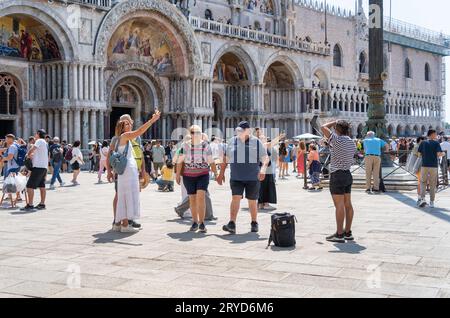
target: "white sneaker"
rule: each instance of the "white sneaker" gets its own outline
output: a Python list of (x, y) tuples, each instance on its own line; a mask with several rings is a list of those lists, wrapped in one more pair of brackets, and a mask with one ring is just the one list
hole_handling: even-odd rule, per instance
[(117, 225), (115, 223), (112, 227), (112, 231), (115, 232), (121, 232), (121, 225)]
[(49, 190), (55, 190), (55, 186), (53, 185), (52, 184), (49, 188)]
[(429, 206), (430, 208), (434, 208), (435, 206), (433, 201), (431, 201)]
[(77, 181), (72, 181), (73, 185), (75, 186), (80, 185)]
[(422, 208), (426, 207), (427, 203), (425, 200), (421, 199), (420, 201), (419, 199), (418, 206)]
[(64, 187), (65, 186), (65, 182), (61, 182), (63, 183), (60, 183), (60, 187)]
[(138, 233), (139, 231), (139, 229), (136, 229), (131, 226), (123, 227), (122, 225), (120, 231), (122, 233)]

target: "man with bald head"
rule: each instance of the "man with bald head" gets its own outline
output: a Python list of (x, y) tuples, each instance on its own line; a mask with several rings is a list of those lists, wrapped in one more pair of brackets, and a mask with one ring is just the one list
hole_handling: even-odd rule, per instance
[(371, 194), (372, 188), (372, 175), (373, 177), (373, 193), (380, 193), (380, 180), (381, 158), (383, 147), (388, 152), (388, 145), (385, 141), (381, 139), (376, 137), (374, 131), (368, 131), (366, 138), (363, 142), (365, 155), (366, 182), (366, 192)]

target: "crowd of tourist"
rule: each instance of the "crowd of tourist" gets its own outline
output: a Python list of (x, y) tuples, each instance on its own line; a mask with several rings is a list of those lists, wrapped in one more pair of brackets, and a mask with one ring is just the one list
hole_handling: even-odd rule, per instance
[[(222, 230), (232, 234), (236, 233), (236, 222), (242, 199), (247, 199), (251, 218), (250, 232), (259, 232), (258, 211), (276, 211), (277, 197), (277, 182), (283, 182), (292, 176), (310, 181), (309, 191), (319, 191), (323, 189), (323, 180), (327, 178), (336, 210), (337, 232), (326, 239), (338, 243), (353, 240), (351, 228), (354, 214), (351, 198), (351, 192), (353, 183), (352, 168), (360, 164), (364, 166), (366, 177), (366, 191), (371, 194), (381, 193), (381, 174), (382, 158), (384, 154), (397, 165), (417, 176), (418, 182), (418, 207), (428, 206), (425, 197), (428, 189), (430, 196), (429, 207), (434, 207), (440, 166), (450, 167), (450, 160), (446, 156), (450, 151), (450, 144), (447, 137), (440, 136), (433, 130), (429, 131), (426, 138), (393, 138), (387, 141), (378, 138), (370, 130), (363, 139), (352, 139), (349, 135), (351, 131), (350, 124), (344, 121), (332, 122), (321, 127), (323, 137), (316, 140), (288, 140), (283, 133), (272, 139), (264, 134), (264, 129), (252, 128), (248, 122), (242, 122), (236, 127), (235, 136), (226, 142), (218, 137), (205, 135), (199, 126), (193, 125), (180, 143), (171, 141), (164, 145), (160, 140), (144, 141), (140, 138), (161, 116), (157, 111), (149, 121), (140, 127), (135, 127), (132, 118), (128, 115), (121, 116), (115, 128), (115, 135), (111, 141), (91, 142), (89, 152), (81, 150), (81, 141), (74, 141), (71, 145), (57, 136), (51, 137), (43, 130), (39, 130), (26, 141), (11, 134), (0, 141), (1, 168), (5, 183), (11, 185), (15, 176), (20, 175), (27, 177), (26, 192), (7, 190), (11, 204), (23, 201), (23, 193), (26, 201), (23, 211), (45, 210), (47, 190), (55, 190), (57, 182), (63, 188), (68, 182), (64, 180), (70, 175), (70, 186), (79, 186), (78, 177), (82, 169), (97, 174), (98, 184), (103, 183), (105, 173), (108, 182), (115, 182), (115, 195), (112, 201), (113, 209), (112, 230), (131, 234), (143, 228), (138, 222), (141, 216), (140, 191), (150, 183), (155, 183), (155, 190), (166, 192), (175, 192), (175, 183), (180, 186), (182, 195), (180, 204), (174, 210), (181, 218), (192, 217), (191, 232), (207, 233), (205, 221), (215, 219), (209, 185), (212, 179), (220, 185), (225, 184), (225, 171), (230, 168), (231, 199), (229, 220)], [(41, 201), (35, 206), (34, 193), (39, 188)]]

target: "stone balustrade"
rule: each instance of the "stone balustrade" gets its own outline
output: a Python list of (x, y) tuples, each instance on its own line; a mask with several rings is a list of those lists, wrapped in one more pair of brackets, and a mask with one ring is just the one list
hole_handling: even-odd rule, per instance
[(264, 32), (253, 30), (239, 26), (231, 25), (210, 20), (203, 19), (198, 17), (190, 16), (189, 19), (191, 25), (195, 30), (239, 39), (292, 50), (322, 55), (330, 56), (330, 47), (321, 43), (309, 42), (297, 39), (290, 39), (284, 36), (276, 35)]

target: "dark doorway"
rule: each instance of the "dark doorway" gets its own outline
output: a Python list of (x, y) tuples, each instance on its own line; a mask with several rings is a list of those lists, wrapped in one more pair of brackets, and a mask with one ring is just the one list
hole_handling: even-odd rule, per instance
[(15, 134), (15, 121), (11, 120), (0, 120), (0, 139), (2, 139), (8, 134)]
[(131, 108), (113, 107), (110, 116), (110, 137), (112, 138), (115, 134), (115, 128), (116, 124), (122, 115), (126, 115), (127, 114), (131, 116), (132, 116), (132, 110)]

